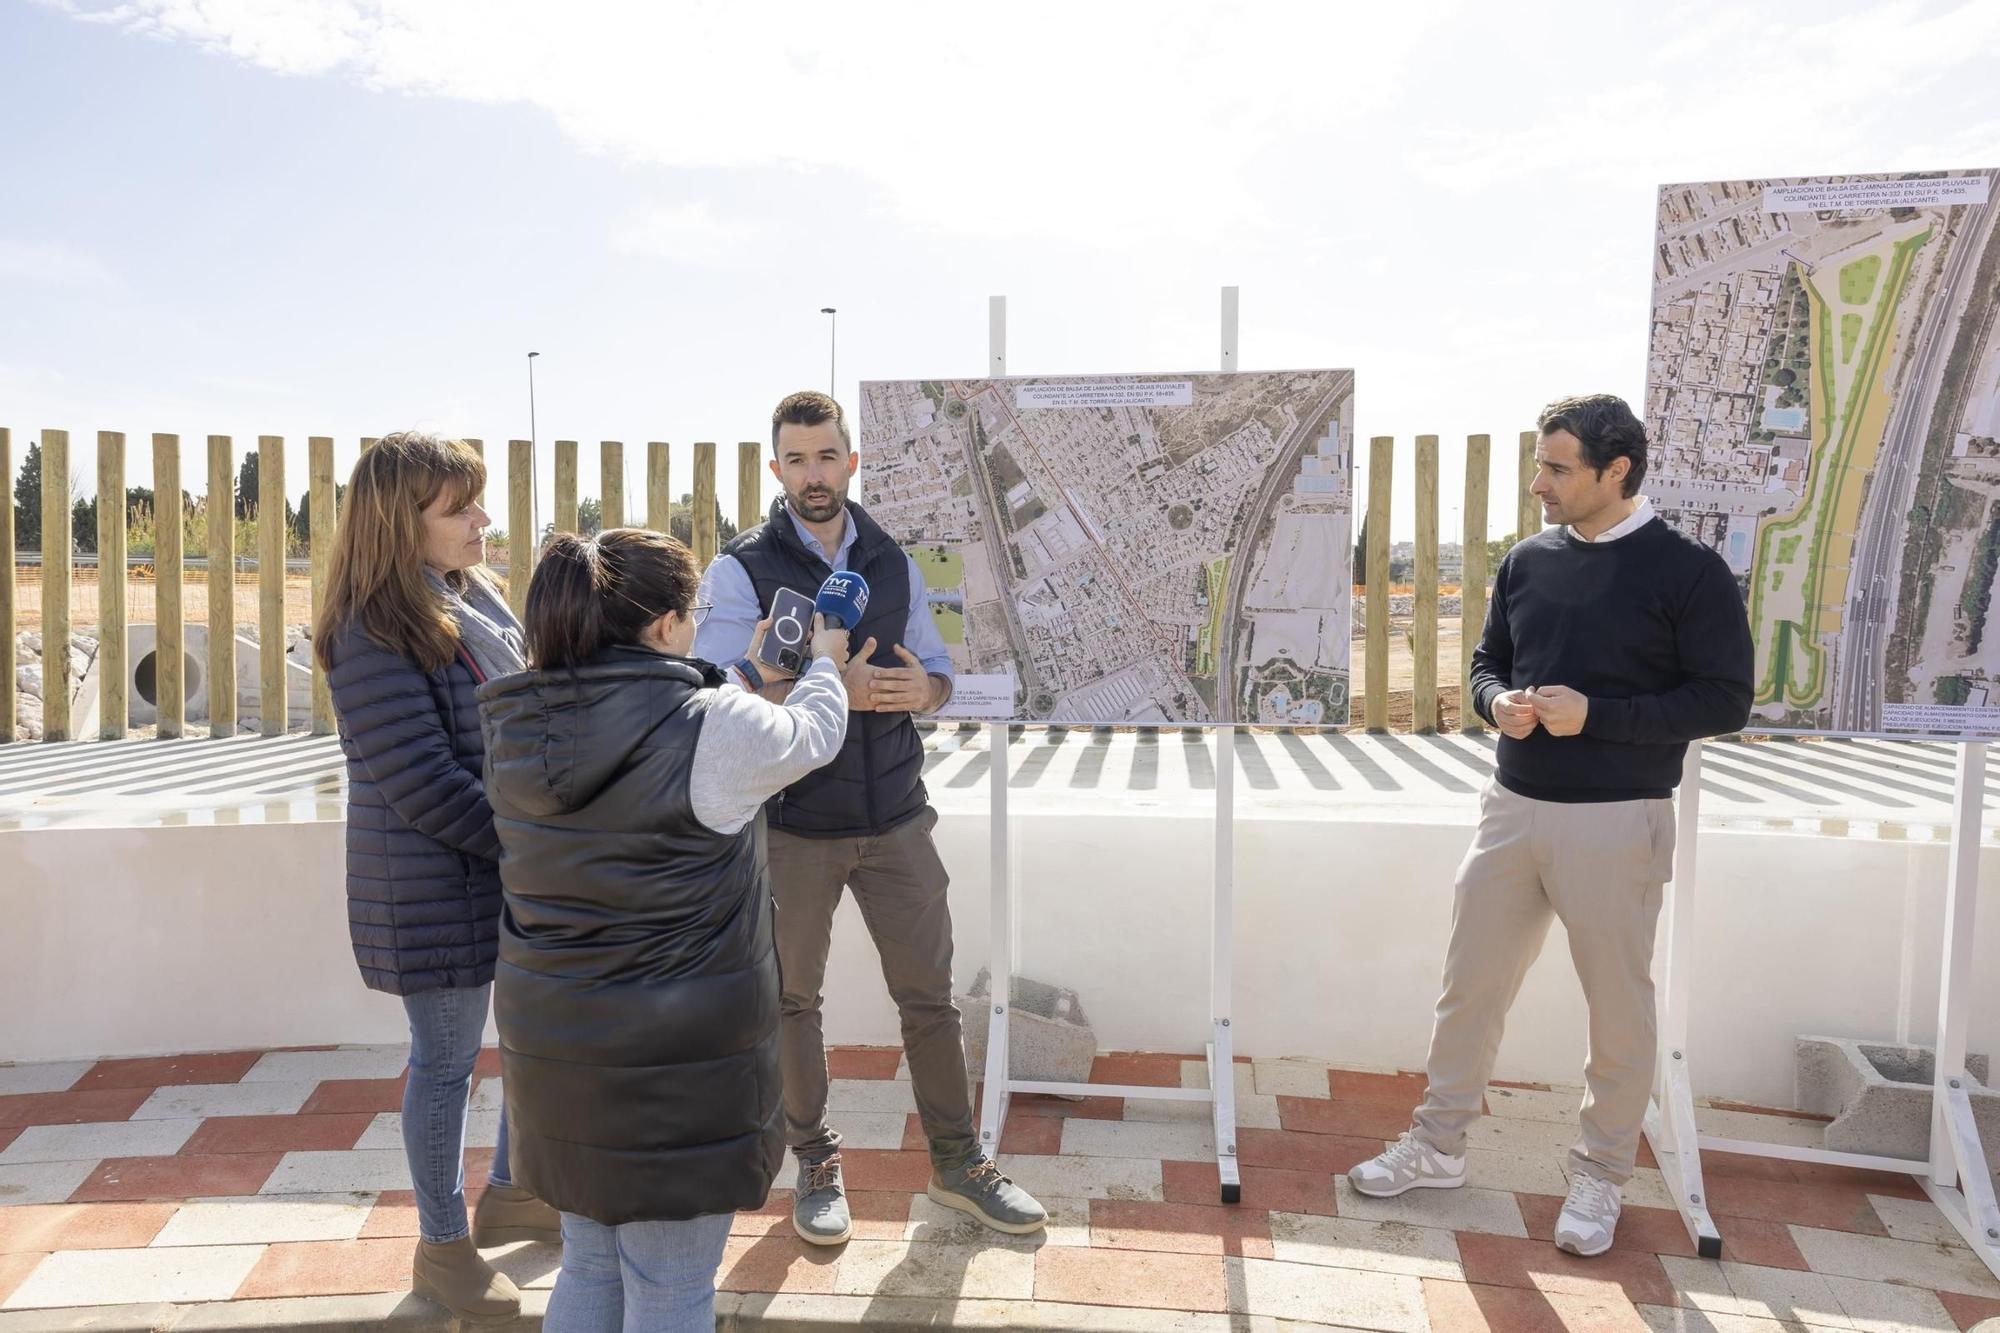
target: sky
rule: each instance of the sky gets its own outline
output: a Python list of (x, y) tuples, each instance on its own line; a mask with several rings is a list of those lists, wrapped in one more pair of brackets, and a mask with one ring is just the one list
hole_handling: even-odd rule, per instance
[(596, 493), (596, 440), (627, 442), (628, 496), (643, 493), (643, 441), (672, 442), (676, 493), (687, 488), (695, 440), (720, 441), (719, 498), (735, 514), (734, 442), (767, 438), (770, 407), (788, 391), (829, 384), (829, 305), (839, 309), (836, 394), (852, 405), (859, 380), (981, 375), (987, 365), (987, 298), (1007, 297), (1007, 366), (1016, 375), (1184, 371), (1218, 366), (1220, 288), (1240, 288), (1242, 368), (1353, 367), (1358, 436), (1397, 439), (1396, 537), (1410, 536), (1412, 437), (1443, 437), (1441, 531), (1459, 532), (1463, 437), (1494, 436), (1493, 536), (1512, 528), (1511, 441), (1553, 397), (1602, 389), (1642, 402), (1654, 191), (1666, 181), (2000, 166), (2000, 3), (1647, 4), (1307, 3), (712, 4), (633, 0), (0, 0), (0, 425), (13, 427), (15, 464), (42, 427), (70, 430), (75, 471), (93, 488), (95, 432), (127, 432), (129, 482), (150, 483), (149, 433), (182, 435), (185, 484), (197, 489), (203, 436), (287, 438), (289, 491), (304, 492), (306, 436), (334, 435), (343, 477), (363, 437), (414, 426), (498, 442), (529, 435), (526, 353), (533, 349), (545, 519), (553, 438), (582, 440), (583, 494)]

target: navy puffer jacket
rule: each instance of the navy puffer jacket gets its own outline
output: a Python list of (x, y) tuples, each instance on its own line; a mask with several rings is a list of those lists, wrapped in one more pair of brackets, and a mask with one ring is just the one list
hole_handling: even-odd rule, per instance
[(367, 986), (398, 995), (486, 985), (494, 975), (501, 896), (498, 843), (482, 780), (485, 750), (475, 692), (478, 682), (462, 655), (439, 671), (425, 672), (408, 659), (374, 644), (357, 625), (334, 636), (328, 676), (349, 776), (346, 859), (349, 925), (356, 960)]

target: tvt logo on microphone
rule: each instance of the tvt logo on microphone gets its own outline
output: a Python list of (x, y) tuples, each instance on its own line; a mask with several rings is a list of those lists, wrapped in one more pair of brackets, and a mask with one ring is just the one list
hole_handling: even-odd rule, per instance
[(866, 581), (858, 574), (846, 571), (836, 571), (825, 580), (815, 600), (815, 610), (825, 616), (830, 627), (849, 629), (855, 628), (865, 614), (869, 599), (869, 590)]

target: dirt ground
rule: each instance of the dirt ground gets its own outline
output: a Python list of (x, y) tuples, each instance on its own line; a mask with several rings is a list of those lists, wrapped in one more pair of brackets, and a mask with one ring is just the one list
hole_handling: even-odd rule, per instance
[[(42, 615), (42, 585), (39, 568), (17, 570), (14, 630), (40, 631)], [(99, 589), (95, 570), (84, 570), (75, 572), (71, 581), (71, 622), (74, 627), (99, 624)], [(157, 624), (157, 585), (153, 580), (133, 578), (126, 583), (127, 621), (131, 624)], [(199, 572), (184, 580), (182, 594), (184, 624), (204, 625), (208, 622), (209, 602), (206, 572)], [(310, 580), (305, 576), (289, 576), (286, 581), (286, 624), (305, 626), (311, 621)], [(259, 596), (256, 574), (237, 574), (233, 599), (236, 624), (255, 625), (259, 615)]]
[[(1395, 617), (1390, 625), (1388, 686), (1390, 729), (1405, 732), (1411, 728), (1414, 703), (1414, 662), (1409, 619)], [(1461, 706), (1462, 639), (1460, 621), (1455, 617), (1439, 621), (1437, 656), (1437, 679), (1440, 731), (1457, 731)], [(1352, 716), (1355, 728), (1364, 723), (1367, 692), (1365, 637), (1356, 636), (1350, 645)]]

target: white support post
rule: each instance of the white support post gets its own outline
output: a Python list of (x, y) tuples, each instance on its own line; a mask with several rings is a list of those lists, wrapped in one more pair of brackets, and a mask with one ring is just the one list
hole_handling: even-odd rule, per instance
[(1699, 1135), (1695, 1120), (1688, 1043), (1695, 899), (1697, 882), (1702, 744), (1689, 745), (1679, 790), (1675, 863), (1672, 880), (1666, 891), (1667, 956), (1659, 1025), (1659, 1069), (1656, 1100), (1648, 1109), (1645, 1130), (1667, 1185), (1701, 1258), (1720, 1257), (1721, 1238), (1707, 1206), (1701, 1168)]
[(2000, 1206), (1996, 1206), (1992, 1177), (1971, 1109), (1964, 1066), (1972, 985), (1973, 950), (1987, 748), (1984, 742), (1962, 744), (1955, 781), (1953, 819), (1945, 911), (1934, 1071), (1933, 1119), (1927, 1177), (1919, 1182), (1989, 1267), (2000, 1275)]
[[(1222, 1202), (1240, 1202), (1231, 1003), (1232, 994), (1235, 766), (1233, 700), (1221, 705), (1222, 718), (1216, 726), (1216, 818), (1210, 966), (1211, 1036), (1206, 1044), (1208, 1088), (1129, 1086), (1016, 1079), (1011, 1075), (1009, 1046), (1012, 978), (1020, 952), (1016, 931), (1020, 917), (1012, 890), (1008, 818), (1008, 722), (989, 723), (991, 875), (989, 907), (989, 972), (992, 980), (979, 1136), (981, 1150), (996, 1155), (1001, 1145), (1008, 1103), (1012, 1093), (1072, 1097), (1115, 1096), (1210, 1103)], [(1005, 298), (992, 297), (989, 310), (990, 374), (1005, 377)], [(1236, 369), (1236, 288), (1223, 288), (1223, 369)]]
[[(1015, 931), (1009, 846), (1008, 801), (1008, 723), (998, 722), (988, 725), (990, 804), (989, 974), (990, 980), (988, 1034), (979, 1135), (980, 1148), (991, 1156), (998, 1151), (1011, 1091), (1009, 1019)], [(1006, 298), (998, 294), (989, 298), (989, 375), (1005, 376)]]
[(1962, 1083), (1967, 1042), (1968, 987), (1973, 942), (1970, 919), (1977, 892), (1985, 743), (1962, 744), (1955, 776), (1934, 1065), (1934, 1097), (1930, 1160), (1932, 1183), (1947, 1187), (1955, 1185), (1955, 1160), (1947, 1130), (1946, 1102), (1953, 1083)]
[(1699, 746), (1691, 747), (1681, 789), (1679, 837), (1675, 874), (1667, 902), (1669, 951), (1660, 1027), (1662, 1051), (1659, 1101), (1649, 1107), (1646, 1129), (1668, 1186), (1703, 1257), (1718, 1257), (1721, 1243), (1704, 1202), (1699, 1154), (1703, 1150), (1912, 1175), (1988, 1268), (2000, 1277), (2000, 1209), (1970, 1104), (1964, 1062), (1972, 981), (1974, 926), (1983, 817), (1985, 743), (1963, 744), (1956, 776), (1942, 959), (1930, 1152), (1914, 1160), (1838, 1151), (1814, 1146), (1775, 1144), (1699, 1134), (1694, 1123), (1687, 1043), (1699, 788)]
[[(1210, 969), (1212, 1035), (1207, 1052), (1221, 1202), (1241, 1202), (1240, 1168), (1236, 1148), (1235, 1084), (1232, 1029), (1234, 844), (1233, 829), (1236, 768), (1233, 681), (1218, 682), (1218, 700), (1223, 702), (1225, 723), (1214, 728), (1216, 787)], [(1229, 285), (1221, 290), (1221, 370), (1232, 373), (1238, 368), (1238, 288)]]
[(989, 974), (990, 978), (988, 1032), (979, 1135), (980, 1148), (990, 1155), (998, 1151), (1011, 1090), (1009, 1017), (1013, 968), (1013, 903), (1008, 838), (1008, 723), (998, 722), (988, 724), (990, 805)]
[(1231, 285), (1221, 288), (1221, 370), (1226, 373), (1238, 370), (1238, 332), (1239, 288)]

